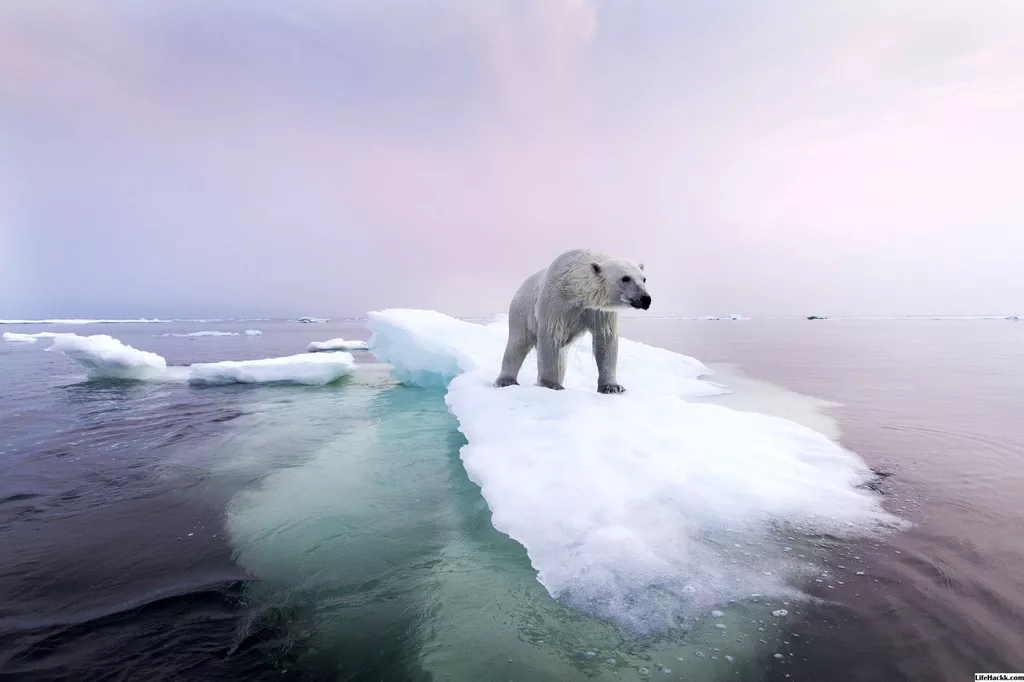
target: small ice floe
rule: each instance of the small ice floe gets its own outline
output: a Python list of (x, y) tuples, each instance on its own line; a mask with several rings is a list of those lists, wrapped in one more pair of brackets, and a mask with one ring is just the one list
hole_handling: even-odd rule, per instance
[(367, 342), (359, 340), (347, 340), (340, 337), (321, 342), (311, 342), (307, 348), (308, 352), (342, 351), (361, 350), (365, 350), (369, 348)]

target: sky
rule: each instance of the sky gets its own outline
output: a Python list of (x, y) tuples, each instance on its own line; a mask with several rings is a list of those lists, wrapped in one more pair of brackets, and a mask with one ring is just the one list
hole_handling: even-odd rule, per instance
[(354, 316), (385, 307), (434, 308), (457, 316), (503, 312), (521, 281), (568, 248), (593, 248), (645, 263), (654, 315), (782, 315), (995, 314), (1024, 313), (1024, 4), (1015, 0), (722, 0), (289, 0), (5, 0), (0, 6), (0, 317)]

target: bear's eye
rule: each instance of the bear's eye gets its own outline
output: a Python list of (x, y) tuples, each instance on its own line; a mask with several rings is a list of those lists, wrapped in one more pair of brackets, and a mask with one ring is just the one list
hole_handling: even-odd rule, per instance
[(644, 277), (642, 281), (644, 282), (642, 283), (646, 283), (646, 279), (648, 278)]
[(627, 283), (631, 281), (631, 277), (627, 275), (628, 276), (623, 276), (621, 279), (622, 282)]

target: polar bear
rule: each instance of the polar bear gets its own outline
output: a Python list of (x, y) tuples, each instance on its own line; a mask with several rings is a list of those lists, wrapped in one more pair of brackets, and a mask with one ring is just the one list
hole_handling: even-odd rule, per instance
[(589, 330), (593, 340), (593, 350), (598, 370), (598, 393), (621, 393), (625, 390), (616, 380), (618, 341), (618, 310), (629, 307), (648, 310), (652, 300), (647, 290), (644, 265), (587, 249), (574, 249), (559, 255), (547, 268), (528, 277), (515, 294), (509, 309), (509, 334), (500, 374), (494, 383), (498, 388), (518, 384), (517, 378), (522, 365), (530, 350), (536, 346), (538, 354), (538, 385), (562, 391), (566, 367), (565, 348), (583, 332)]

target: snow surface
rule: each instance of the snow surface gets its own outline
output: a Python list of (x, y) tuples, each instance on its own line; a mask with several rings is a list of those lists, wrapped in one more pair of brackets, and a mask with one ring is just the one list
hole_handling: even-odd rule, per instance
[(89, 378), (152, 380), (167, 380), (168, 374), (166, 360), (161, 356), (154, 353), (135, 349), (108, 335), (94, 335), (86, 337), (70, 334), (55, 337), (52, 345), (46, 350), (60, 352), (74, 360), (87, 369)]
[(371, 347), (380, 360), (393, 364), (398, 380), (422, 386), (447, 386), (446, 400), (467, 440), (460, 455), (470, 479), (479, 485), (490, 508), (494, 527), (522, 544), (548, 593), (570, 605), (641, 634), (657, 633), (705, 615), (711, 607), (754, 595), (799, 597), (792, 583), (813, 567), (785, 551), (795, 541), (785, 536), (869, 532), (899, 522), (881, 509), (878, 495), (860, 486), (872, 477), (862, 460), (815, 431), (786, 419), (691, 401), (723, 390), (700, 377), (709, 372), (698, 360), (623, 339), (620, 343), (620, 379), (628, 393), (621, 395), (598, 395), (593, 358), (585, 344), (576, 347), (563, 392), (534, 387), (535, 364), (524, 365), (520, 386), (494, 389), (506, 334), (504, 322), (478, 326), (431, 311), (390, 310), (370, 314)]
[(157, 354), (136, 349), (106, 335), (80, 336), (72, 334), (62, 334), (55, 337), (54, 342), (47, 350), (63, 353), (87, 369), (90, 379), (124, 379), (146, 381), (185, 381), (199, 385), (241, 383), (286, 383), (308, 385), (326, 385), (354, 372), (356, 366), (352, 354), (340, 352), (319, 356), (304, 354), (276, 358), (242, 361), (226, 361), (210, 363), (196, 363), (189, 366), (168, 366), (164, 358)]
[(35, 343), (40, 339), (54, 338), (62, 334), (52, 332), (24, 333), (6, 332), (3, 335), (4, 340), (9, 342), (30, 343)]
[(357, 340), (348, 340), (339, 337), (322, 342), (311, 342), (307, 348), (308, 352), (362, 350), (368, 349), (368, 345), (365, 341)]

